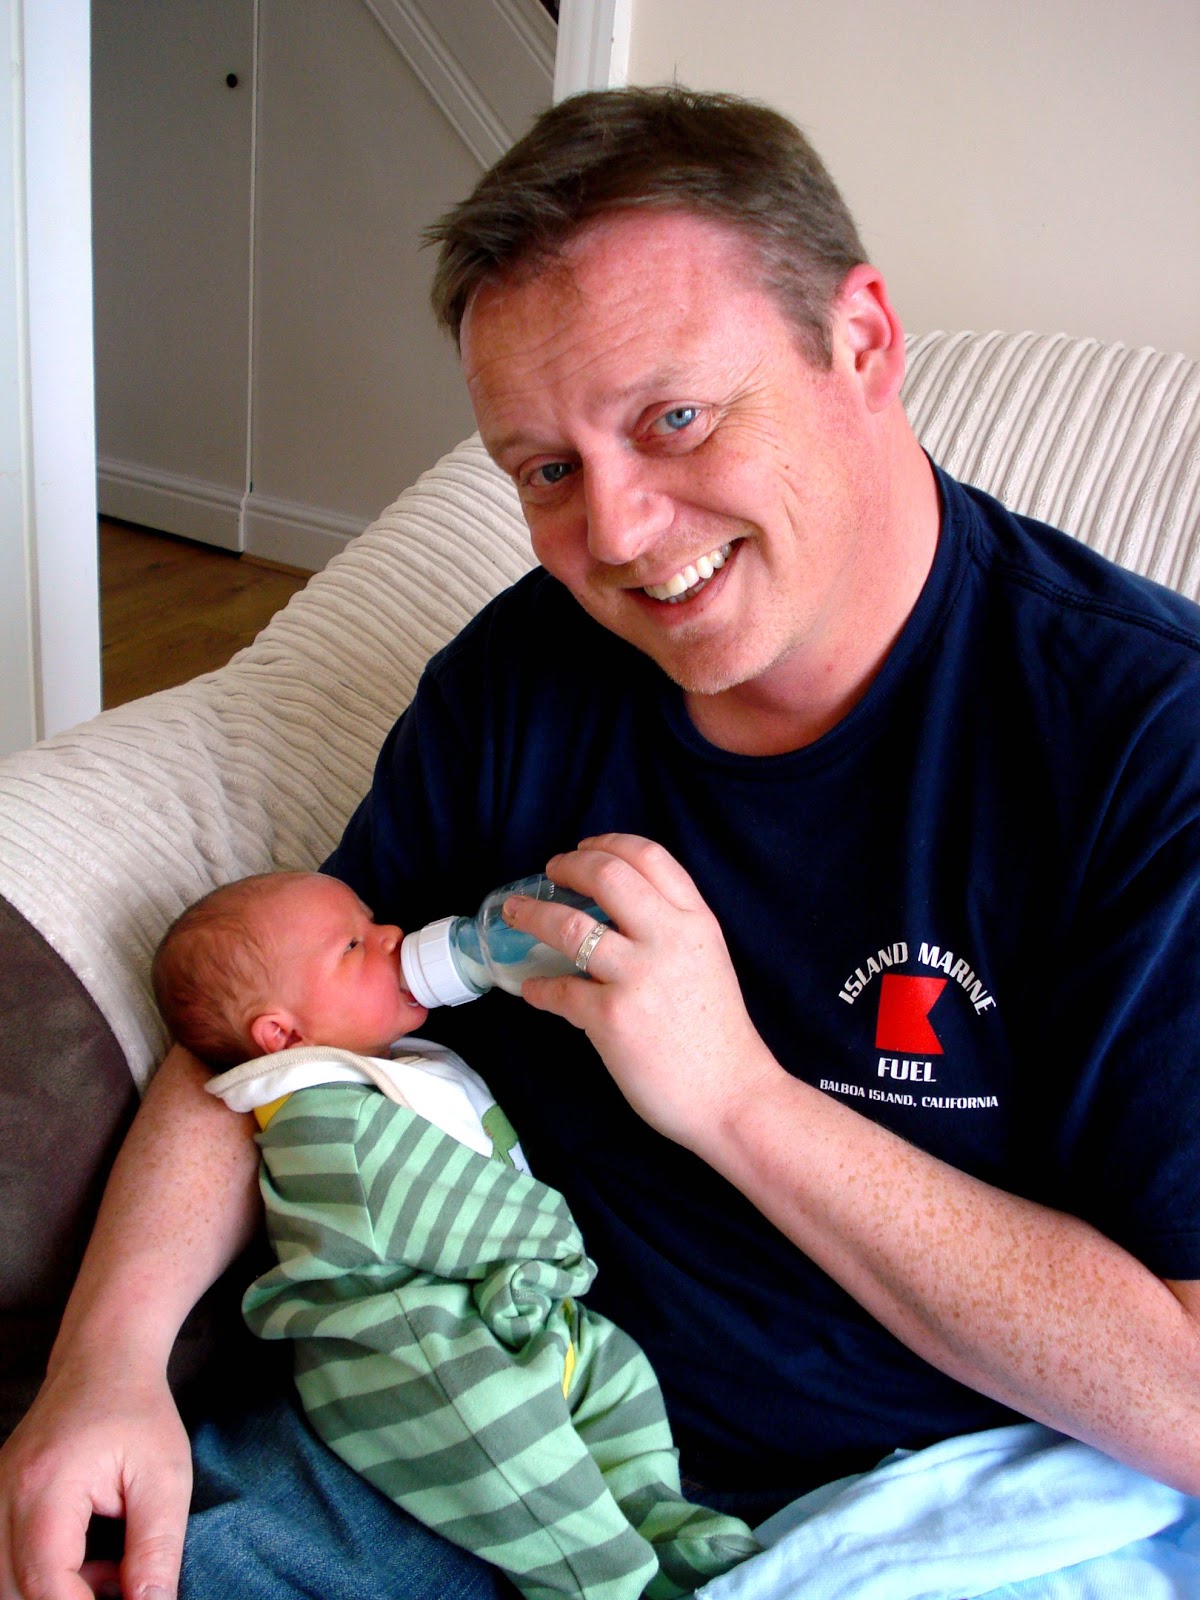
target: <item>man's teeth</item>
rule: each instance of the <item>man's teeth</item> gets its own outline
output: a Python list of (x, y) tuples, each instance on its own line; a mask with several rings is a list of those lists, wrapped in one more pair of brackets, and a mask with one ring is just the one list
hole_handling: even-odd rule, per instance
[(672, 576), (665, 584), (644, 585), (644, 592), (654, 600), (674, 602), (689, 596), (700, 586), (707, 582), (725, 563), (730, 553), (731, 544), (727, 544), (699, 558)]

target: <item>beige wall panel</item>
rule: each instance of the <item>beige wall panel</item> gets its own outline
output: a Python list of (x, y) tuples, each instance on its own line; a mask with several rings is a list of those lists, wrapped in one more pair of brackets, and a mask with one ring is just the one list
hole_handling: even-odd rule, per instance
[[(249, 307), (254, 11), (252, 0), (190, 0), (186, 6), (163, 5), (161, 0), (93, 0), (93, 179), (97, 434), (99, 453), (155, 471), (185, 475), (240, 496), (245, 484)], [(239, 80), (233, 89), (225, 81), (230, 72)]]
[(261, 0), (255, 289), (255, 350), (252, 424), (254, 493), (367, 520), (474, 426), (452, 344), (436, 331), (427, 302), (433, 256), (420, 248), (420, 230), (474, 184), (480, 169), (366, 7), (357, 0)]
[(1090, 335), (1200, 354), (1200, 92), (1200, 5), (1186, 0), (984, 0), (743, 0), (633, 0), (630, 77), (635, 82), (679, 81), (752, 94), (777, 104), (805, 126), (834, 172), (910, 329), (1002, 327)]

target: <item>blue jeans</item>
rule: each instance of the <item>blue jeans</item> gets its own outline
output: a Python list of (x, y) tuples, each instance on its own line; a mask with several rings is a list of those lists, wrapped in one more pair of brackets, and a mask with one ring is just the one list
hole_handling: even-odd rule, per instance
[(511, 1600), (517, 1592), (497, 1570), (421, 1526), (342, 1463), (308, 1428), (296, 1402), (286, 1397), (269, 1399), (239, 1415), (202, 1423), (193, 1432), (194, 1490), (181, 1578), (180, 1600), (351, 1600)]

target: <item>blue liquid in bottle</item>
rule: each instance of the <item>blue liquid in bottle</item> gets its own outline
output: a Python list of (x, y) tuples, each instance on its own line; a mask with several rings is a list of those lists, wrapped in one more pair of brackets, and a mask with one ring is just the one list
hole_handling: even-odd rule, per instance
[(506, 924), (501, 911), (508, 897), (517, 894), (583, 909), (596, 920), (607, 923), (607, 915), (587, 897), (553, 883), (541, 874), (500, 887), (489, 895), (473, 918), (463, 916), (439, 920), (406, 937), (400, 950), (405, 979), (415, 999), (427, 1006), (463, 1004), (496, 986), (516, 995), (527, 978), (577, 974), (573, 959)]

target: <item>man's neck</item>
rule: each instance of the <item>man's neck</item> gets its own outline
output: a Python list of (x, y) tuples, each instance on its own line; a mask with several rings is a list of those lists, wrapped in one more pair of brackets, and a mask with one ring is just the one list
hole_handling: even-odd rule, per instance
[(742, 685), (715, 695), (685, 694), (685, 706), (696, 730), (713, 746), (735, 754), (762, 757), (792, 752), (816, 742), (849, 712), (870, 686), (866, 684), (840, 704), (798, 704), (796, 697), (765, 691), (761, 680), (753, 684)]

